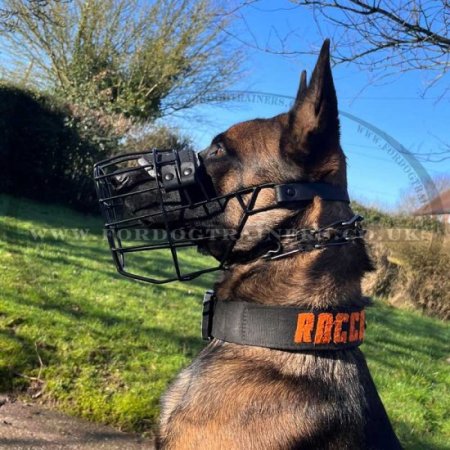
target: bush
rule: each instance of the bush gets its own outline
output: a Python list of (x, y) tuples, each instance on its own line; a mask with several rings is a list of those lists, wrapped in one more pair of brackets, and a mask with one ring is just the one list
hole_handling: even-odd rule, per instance
[(127, 138), (123, 144), (122, 143), (121, 151), (130, 152), (142, 152), (152, 148), (167, 149), (175, 149), (179, 150), (188, 148), (192, 149), (193, 145), (190, 137), (180, 133), (178, 129), (173, 128), (163, 125), (148, 125), (144, 127), (137, 127), (133, 130), (129, 132)]
[(41, 201), (59, 202), (86, 211), (98, 211), (92, 177), (92, 166), (94, 162), (106, 156), (118, 141), (110, 138), (110, 130), (98, 125), (94, 134), (86, 122), (86, 115), (76, 114), (72, 109), (49, 96), (7, 85), (0, 85), (0, 191), (18, 196), (22, 196)]
[(107, 114), (77, 105), (68, 105), (50, 96), (8, 85), (0, 85), (0, 192), (21, 196), (40, 201), (61, 203), (85, 212), (99, 213), (92, 175), (94, 163), (115, 153), (144, 151), (153, 147), (178, 149), (192, 147), (189, 137), (181, 135), (177, 130), (161, 125), (132, 126), (132, 122), (122, 115)]
[(376, 208), (364, 206), (357, 202), (352, 202), (351, 206), (355, 212), (361, 215), (365, 218), (365, 223), (369, 226), (380, 226), (386, 228), (408, 228), (417, 229), (435, 232), (444, 232), (444, 224), (432, 217), (426, 216), (414, 216), (405, 213), (399, 214), (390, 214), (382, 211)]
[[(425, 314), (438, 317), (445, 320), (450, 319), (450, 282), (448, 276), (450, 269), (449, 243), (446, 239), (445, 225), (432, 217), (417, 217), (405, 214), (389, 214), (376, 209), (353, 202), (352, 209), (366, 218), (365, 224), (370, 233), (369, 246), (377, 271), (367, 275), (364, 281), (365, 292), (369, 295), (385, 297), (395, 306), (419, 309)], [(408, 235), (413, 236), (415, 240), (407, 239)]]
[(450, 280), (448, 275), (450, 271), (450, 254), (449, 249), (450, 243), (441, 235), (436, 235), (432, 242), (398, 242), (372, 245), (372, 257), (376, 261), (377, 271), (367, 277), (365, 284), (366, 291), (371, 295), (389, 297), (389, 301), (397, 306), (409, 306), (420, 310), (425, 314), (446, 320), (450, 320)]

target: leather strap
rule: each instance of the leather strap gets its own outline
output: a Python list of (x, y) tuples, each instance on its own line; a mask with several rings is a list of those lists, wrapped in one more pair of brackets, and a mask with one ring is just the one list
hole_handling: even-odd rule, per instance
[(310, 201), (316, 196), (329, 201), (339, 201), (350, 202), (350, 200), (346, 189), (338, 186), (327, 183), (316, 182), (306, 183), (302, 183), (291, 183), (278, 185), (275, 187), (276, 191), (277, 201), (279, 205), (292, 202), (305, 201)]
[(237, 301), (216, 301), (212, 293), (208, 292), (204, 300), (203, 337), (208, 340), (214, 338), (228, 342), (244, 345), (256, 346), (289, 351), (322, 350), (342, 350), (358, 346), (363, 342), (365, 329), (365, 313), (363, 308), (342, 308), (331, 310), (308, 310), (300, 308), (269, 306)]

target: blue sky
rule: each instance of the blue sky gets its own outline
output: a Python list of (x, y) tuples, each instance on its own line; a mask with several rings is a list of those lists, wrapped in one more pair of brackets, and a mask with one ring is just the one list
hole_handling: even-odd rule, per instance
[[(340, 110), (353, 115), (377, 127), (411, 151), (437, 151), (442, 142), (450, 143), (450, 100), (447, 96), (439, 101), (435, 100), (444, 88), (430, 90), (423, 99), (425, 73), (412, 72), (395, 75), (388, 83), (371, 85), (369, 76), (354, 65), (343, 66), (338, 65), (333, 70)], [(393, 155), (377, 146), (354, 121), (341, 116), (342, 137), (341, 142), (348, 159), (349, 188), (352, 196), (367, 203), (391, 209), (397, 205), (403, 191), (412, 186), (404, 167), (394, 160)], [(239, 38), (251, 43), (256, 39), (262, 46), (274, 36), (273, 27), (283, 34), (295, 29), (297, 37), (291, 35), (290, 46), (303, 51), (314, 46), (319, 49), (323, 39), (309, 12), (305, 10), (292, 10), (289, 1), (279, 0), (274, 11), (274, 2), (266, 1), (257, 2), (258, 8), (248, 7), (242, 12), (248, 27), (241, 21), (239, 25)], [(315, 63), (315, 57), (307, 55), (291, 57), (270, 54), (247, 47), (246, 76), (231, 89), (295, 96), (301, 70), (306, 69), (310, 75)], [(217, 133), (240, 121), (260, 117), (269, 117), (287, 110), (285, 105), (273, 105), (260, 102), (253, 103), (233, 102), (218, 106), (198, 106), (190, 113), (179, 116), (174, 122), (184, 131), (190, 134), (199, 148), (204, 148)], [(438, 163), (422, 163), (425, 171), (431, 176), (450, 172), (450, 160)], [(193, 121), (192, 116), (199, 114), (204, 121)]]

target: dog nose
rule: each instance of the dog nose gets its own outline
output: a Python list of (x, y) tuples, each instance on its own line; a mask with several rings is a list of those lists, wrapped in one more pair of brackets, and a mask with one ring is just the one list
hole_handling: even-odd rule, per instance
[(198, 152), (198, 156), (200, 161), (202, 162), (206, 157), (209, 149), (211, 147), (208, 147), (204, 149), (203, 150)]
[(153, 165), (143, 158), (138, 159), (138, 167), (134, 167), (127, 169), (122, 173), (118, 173), (110, 177), (110, 182), (116, 193), (126, 192), (136, 186), (150, 181), (153, 182), (156, 178), (155, 170)]
[(119, 174), (111, 177), (111, 183), (116, 190), (119, 190), (126, 186), (130, 179), (128, 175), (129, 174)]

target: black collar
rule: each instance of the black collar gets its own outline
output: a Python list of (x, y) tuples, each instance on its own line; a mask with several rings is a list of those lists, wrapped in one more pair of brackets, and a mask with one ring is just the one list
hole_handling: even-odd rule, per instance
[(256, 346), (288, 351), (323, 350), (342, 350), (358, 346), (363, 342), (365, 329), (365, 312), (363, 307), (345, 307), (333, 309), (310, 310), (302, 308), (270, 306), (238, 301), (217, 301), (213, 291), (207, 291), (204, 298), (203, 309), (202, 336), (205, 340), (218, 339), (224, 341), (243, 345)]

